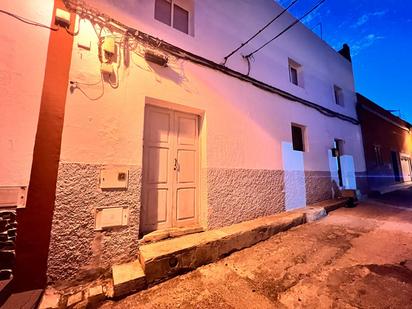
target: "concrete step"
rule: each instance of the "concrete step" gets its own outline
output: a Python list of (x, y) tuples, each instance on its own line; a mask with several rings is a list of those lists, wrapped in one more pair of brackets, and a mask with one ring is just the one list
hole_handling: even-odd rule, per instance
[(312, 204), (307, 206), (307, 209), (313, 209), (320, 208), (324, 208), (327, 213), (328, 213), (342, 207), (346, 206), (349, 200), (348, 198), (337, 198), (339, 199), (326, 200), (318, 203)]
[(139, 248), (140, 254), (140, 262), (146, 275), (146, 279), (149, 284), (168, 279), (178, 274), (192, 270), (198, 267), (215, 261), (235, 251), (251, 246), (272, 236), (280, 232), (285, 231), (293, 227), (304, 223), (306, 219), (304, 211), (294, 211), (273, 216), (260, 218), (253, 220), (218, 229), (162, 241), (160, 242), (143, 245)]
[(231, 253), (253, 245), (274, 235), (306, 222), (310, 222), (318, 220), (323, 217), (329, 212), (344, 206), (348, 201), (347, 197), (338, 199), (325, 201), (311, 205), (305, 208), (272, 216), (264, 217), (217, 229), (189, 235), (182, 236), (178, 238), (169, 239), (158, 242), (146, 244), (142, 244), (139, 249), (139, 259), (145, 274), (148, 285), (165, 280), (182, 273), (195, 269), (200, 266), (213, 262)]
[(154, 231), (145, 235), (139, 242), (139, 244), (143, 244), (148, 243), (155, 242), (163, 240), (170, 238), (180, 237), (188, 234), (192, 234), (202, 232), (205, 230), (201, 227), (197, 226), (191, 226), (193, 227), (177, 228), (171, 228), (160, 230)]
[(119, 265), (113, 265), (112, 268), (113, 292), (110, 296), (116, 298), (141, 290), (146, 288), (146, 277), (142, 267), (138, 260), (132, 262)]

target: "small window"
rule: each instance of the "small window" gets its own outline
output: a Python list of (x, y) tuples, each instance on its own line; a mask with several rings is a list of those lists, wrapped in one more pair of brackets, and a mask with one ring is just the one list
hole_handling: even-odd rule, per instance
[(189, 11), (174, 3), (174, 0), (155, 0), (155, 11), (154, 15), (155, 19), (178, 30), (187, 34), (189, 34)]
[(290, 80), (293, 84), (298, 85), (298, 73), (296, 68), (292, 67), (290, 67)]
[(170, 26), (171, 26), (171, 19), (172, 5), (170, 1), (164, 0), (156, 0), (155, 3), (155, 19), (164, 23)]
[(173, 16), (173, 26), (174, 28), (183, 32), (187, 34), (189, 33), (189, 12), (186, 10), (182, 8), (177, 5), (174, 5)]
[(292, 125), (292, 136), (293, 150), (297, 151), (301, 151), (303, 152), (305, 151), (304, 132), (305, 128), (301, 126), (293, 124)]
[(383, 165), (383, 160), (382, 156), (381, 147), (380, 145), (374, 145), (373, 148), (374, 148), (375, 160), (377, 166), (379, 166)]
[(344, 106), (343, 90), (339, 87), (335, 85), (334, 88), (334, 96), (335, 102), (337, 105)]
[(289, 78), (291, 83), (298, 86), (303, 86), (301, 73), (302, 69), (301, 70), (301, 65), (291, 59), (289, 59)]

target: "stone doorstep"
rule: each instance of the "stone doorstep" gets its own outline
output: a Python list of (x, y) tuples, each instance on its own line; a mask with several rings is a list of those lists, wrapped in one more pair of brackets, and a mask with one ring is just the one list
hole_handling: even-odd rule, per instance
[(347, 198), (337, 198), (339, 199), (329, 200), (328, 200), (313, 204), (307, 206), (307, 208), (324, 208), (327, 213), (328, 213), (337, 209), (345, 206), (347, 203), (349, 199)]
[(253, 245), (261, 241), (265, 240), (278, 233), (307, 222), (312, 222), (320, 219), (326, 216), (328, 212), (335, 210), (345, 205), (348, 199), (342, 197), (341, 199), (325, 201), (300, 209), (271, 216), (259, 218), (249, 221), (243, 222), (218, 229), (190, 235), (186, 235), (178, 238), (165, 240), (160, 242), (141, 245), (139, 249), (139, 258), (145, 274), (148, 285), (156, 282), (165, 280), (184, 272), (192, 270), (198, 267), (215, 261), (231, 253)]
[(146, 287), (146, 277), (144, 272), (138, 260), (125, 264), (117, 265), (113, 265), (112, 269), (113, 289), (111, 297), (117, 298), (143, 289)]
[(272, 236), (278, 233), (289, 229), (305, 222), (305, 214), (301, 211), (294, 211), (273, 216), (260, 218), (253, 220), (244, 222), (226, 227), (197, 234), (184, 236), (177, 238), (151, 244), (143, 245), (139, 248), (140, 254), (140, 261), (146, 275), (147, 282), (150, 284), (170, 278), (180, 273), (192, 270), (198, 267), (215, 261), (235, 251), (251, 246)]
[(312, 222), (317, 221), (326, 216), (327, 216), (327, 211), (322, 207), (309, 207), (305, 212), (305, 222), (308, 223)]
[(178, 228), (172, 228), (155, 231), (147, 234), (139, 241), (139, 244), (143, 244), (160, 241), (163, 240), (170, 238), (180, 237), (185, 235), (203, 232), (204, 230), (202, 227), (198, 226), (190, 226), (192, 227)]

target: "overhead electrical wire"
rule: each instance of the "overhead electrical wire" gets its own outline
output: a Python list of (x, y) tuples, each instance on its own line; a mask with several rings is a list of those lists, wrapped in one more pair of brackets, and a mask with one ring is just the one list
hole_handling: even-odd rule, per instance
[[(52, 31), (57, 31), (61, 28), (57, 27), (52, 27), (26, 18), (7, 11), (0, 9), (0, 13), (2, 13), (18, 20), (29, 25), (35, 26), (51, 30)], [(78, 23), (77, 31), (75, 32), (70, 31), (67, 27), (64, 27), (67, 33), (72, 36), (76, 36), (79, 34), (80, 30), (81, 17), (80, 16)]]
[(267, 28), (275, 21), (279, 18), (286, 12), (289, 11), (287, 10), (299, 1), (297, 0), (293, 0), (289, 5), (288, 7), (287, 7), (283, 10), (271, 20), (263, 27), (246, 41), (243, 43), (237, 48), (224, 57), (224, 61), (223, 61), (222, 65), (225, 65), (228, 59), (234, 54), (246, 45), (257, 36)]
[(58, 28), (54, 28), (44, 24), (28, 19), (7, 11), (0, 9), (0, 13), (2, 13), (9, 16), (14, 18), (24, 23), (31, 25), (48, 29), (52, 31), (57, 31), (60, 29)]
[[(290, 93), (250, 77), (246, 75), (187, 51), (147, 34), (126, 25), (118, 21), (113, 19), (109, 16), (89, 7), (82, 0), (77, 0), (75, 5), (71, 4), (73, 0), (63, 0), (67, 8), (78, 14), (79, 4), (82, 18), (91, 20), (92, 24), (97, 23), (101, 25), (106, 22), (105, 26), (109, 29), (114, 26), (118, 30), (136, 41), (153, 48), (157, 48), (179, 59), (185, 60), (216, 70), (233, 77), (251, 84), (263, 90), (276, 94), (289, 100), (297, 102), (314, 109), (323, 114), (329, 117), (335, 117), (359, 126), (359, 121), (349, 116), (339, 113), (317, 104), (298, 97)], [(104, 83), (102, 75), (100, 75), (101, 79), (97, 82), (93, 83), (85, 83), (74, 81), (70, 81), (71, 87), (80, 91), (91, 100), (99, 100), (104, 94)], [(79, 85), (88, 86), (94, 86), (99, 84), (100, 82), (102, 86), (102, 90), (101, 94), (93, 98), (88, 95)], [(18, 19), (35, 26), (45, 27), (54, 31), (59, 30), (26, 19), (18, 16)], [(318, 6), (326, 0), (323, 0), (309, 12), (303, 16), (300, 20), (306, 16)], [(14, 14), (0, 10), (0, 12), (15, 17)], [(96, 33), (100, 38), (102, 29), (100, 29), (100, 34)]]
[(258, 48), (253, 51), (247, 55), (244, 56), (244, 58), (249, 58), (253, 56), (254, 54), (258, 52), (272, 42), (281, 36), (306, 17), (324, 3), (327, 0), (321, 0), (312, 8), (301, 17), (298, 19), (297, 19), (287, 27), (274, 37)]
[[(289, 100), (293, 101), (314, 109), (326, 116), (340, 119), (358, 126), (360, 122), (356, 119), (332, 110), (315, 103), (296, 96), (288, 92), (275, 87), (255, 79), (195, 54), (168, 43), (150, 35), (128, 26), (121, 22), (114, 19), (106, 14), (99, 11), (89, 6), (83, 0), (63, 0), (68, 8), (75, 12), (81, 10), (82, 16), (94, 23), (103, 24), (107, 27), (115, 27), (119, 32), (123, 32), (137, 42), (163, 51), (179, 59), (185, 60), (221, 72), (230, 76), (251, 84), (261, 89), (278, 95)], [(304, 15), (307, 16), (310, 12)]]
[[(76, 89), (78, 90), (86, 97), (90, 100), (92, 101), (96, 101), (103, 97), (103, 96), (105, 92), (104, 83), (102, 75), (100, 75), (100, 79), (98, 82), (94, 83), (84, 83), (76, 81), (70, 81), (71, 87), (70, 86), (70, 91), (72, 92)], [(78, 85), (89, 86), (95, 86), (99, 84), (101, 84), (101, 92), (98, 96), (94, 97), (92, 97), (81, 87)]]

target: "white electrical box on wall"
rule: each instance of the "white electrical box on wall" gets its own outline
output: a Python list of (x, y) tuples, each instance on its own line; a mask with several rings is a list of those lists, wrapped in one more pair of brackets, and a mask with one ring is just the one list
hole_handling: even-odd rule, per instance
[(101, 66), (101, 72), (104, 74), (110, 75), (113, 74), (113, 67), (111, 63), (102, 63)]
[(95, 230), (102, 230), (110, 228), (119, 227), (128, 225), (128, 221), (129, 211), (128, 207), (102, 207), (96, 209), (95, 223)]
[(101, 170), (100, 175), (100, 188), (103, 189), (126, 189), (128, 188), (128, 184), (129, 172), (127, 168), (106, 168)]
[(115, 38), (112, 36), (107, 36), (106, 38), (105, 36), (102, 46), (102, 50), (107, 53), (110, 54), (114, 54), (115, 52)]
[(56, 24), (61, 25), (67, 28), (70, 26), (70, 13), (67, 11), (57, 8), (55, 18)]

